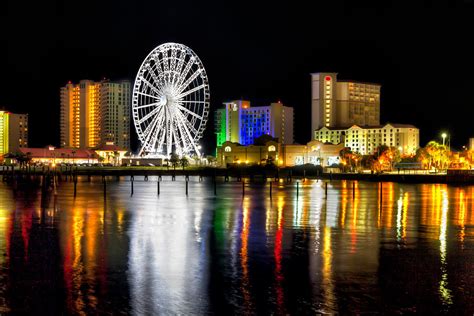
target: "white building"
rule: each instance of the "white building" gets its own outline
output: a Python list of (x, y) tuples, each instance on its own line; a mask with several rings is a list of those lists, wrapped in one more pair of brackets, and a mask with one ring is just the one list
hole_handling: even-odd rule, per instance
[(387, 123), (389, 124), (381, 126), (362, 127), (357, 125), (354, 125), (348, 128), (334, 128), (322, 127), (314, 132), (314, 139), (326, 143), (338, 144), (343, 143), (345, 147), (349, 147), (353, 151), (358, 152), (363, 155), (371, 154), (381, 145), (399, 148), (401, 155), (414, 155), (419, 147), (419, 129), (412, 125)]

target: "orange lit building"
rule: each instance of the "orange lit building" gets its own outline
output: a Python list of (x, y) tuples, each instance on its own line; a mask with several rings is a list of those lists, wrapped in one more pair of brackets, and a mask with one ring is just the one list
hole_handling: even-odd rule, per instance
[(28, 146), (28, 114), (15, 114), (10, 112), (4, 111), (0, 111), (0, 155), (3, 155), (7, 153), (15, 153), (19, 151), (19, 149)]
[(86, 149), (96, 148), (106, 143), (111, 141), (123, 148), (129, 149), (130, 145), (130, 89), (131, 85), (129, 81), (112, 82), (107, 80), (96, 82), (88, 80), (83, 80), (78, 84), (74, 84), (70, 82), (65, 86), (60, 89), (61, 108), (60, 119), (60, 141), (61, 147), (67, 148)]

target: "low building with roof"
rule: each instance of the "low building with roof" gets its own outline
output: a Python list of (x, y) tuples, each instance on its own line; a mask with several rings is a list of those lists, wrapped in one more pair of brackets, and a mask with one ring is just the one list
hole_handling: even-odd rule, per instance
[(279, 158), (280, 165), (289, 167), (306, 164), (318, 165), (323, 167), (327, 167), (339, 164), (340, 162), (340, 151), (345, 147), (342, 143), (340, 144), (324, 143), (320, 141), (314, 140), (304, 145), (300, 144), (294, 144), (282, 146)]
[(99, 159), (103, 162), (105, 163), (109, 163), (115, 165), (120, 165), (122, 164), (122, 160), (125, 156), (127, 152), (128, 151), (124, 148), (120, 147), (116, 145), (112, 142), (106, 142), (106, 144), (96, 149), (95, 150), (95, 151), (100, 158)]
[(280, 167), (289, 167), (306, 164), (312, 164), (327, 167), (332, 165), (339, 164), (340, 151), (344, 148), (344, 144), (337, 144), (325, 143), (318, 141), (312, 141), (304, 145), (298, 144), (280, 144), (278, 140), (267, 135), (265, 135), (256, 139), (253, 145), (249, 145), (245, 146), (235, 142), (224, 142), (221, 146), (217, 147), (217, 161), (220, 166), (226, 167), (231, 164), (265, 164), (269, 161)]
[(340, 144), (344, 144), (344, 147), (349, 147), (352, 151), (357, 152), (363, 155), (371, 154), (381, 145), (398, 148), (402, 155), (414, 155), (419, 147), (419, 129), (413, 125), (405, 124), (388, 123), (384, 125), (368, 126), (362, 126), (354, 125), (348, 128), (335, 128), (323, 127), (314, 131), (314, 139), (325, 143)]
[(265, 164), (267, 161), (271, 161), (276, 164), (278, 160), (278, 155), (281, 149), (277, 140), (267, 135), (263, 135), (263, 136), (255, 140), (254, 144), (245, 146), (235, 142), (225, 141), (221, 146), (217, 147), (217, 163), (221, 166), (226, 167), (230, 164)]
[(40, 163), (50, 165), (54, 165), (63, 163), (70, 164), (81, 164), (85, 163), (92, 164), (99, 162), (99, 156), (94, 150), (76, 149), (57, 148), (53, 146), (47, 146), (43, 148), (36, 148), (28, 147), (19, 149), (19, 152), (31, 158), (31, 163)]

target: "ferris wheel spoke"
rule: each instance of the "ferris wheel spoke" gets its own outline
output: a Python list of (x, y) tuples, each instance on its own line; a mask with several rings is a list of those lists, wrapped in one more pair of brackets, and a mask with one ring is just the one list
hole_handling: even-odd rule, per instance
[(182, 50), (180, 50), (180, 53), (177, 65), (175, 71), (176, 71), (177, 79), (179, 79), (179, 76), (181, 73), (182, 68), (185, 60), (186, 54), (186, 52)]
[(180, 155), (181, 153), (180, 139), (178, 137), (175, 124), (173, 119), (171, 125), (172, 126), (171, 130), (172, 130), (173, 137), (175, 141), (175, 147), (178, 149), (176, 150)]
[(164, 120), (164, 116), (160, 115), (161, 116), (156, 115), (159, 117), (158, 121), (159, 123), (157, 124), (156, 131), (153, 135), (154, 135), (154, 139), (151, 142), (152, 148), (155, 149), (156, 152), (158, 148), (156, 145), (157, 145), (157, 141), (159, 134), (164, 134), (162, 128), (162, 127)]
[(195, 130), (194, 126), (193, 128), (190, 124), (186, 119), (182, 113), (178, 111), (178, 118), (180, 119), (182, 127), (184, 130), (190, 143), (194, 150), (197, 150), (194, 140), (194, 138), (188, 128), (191, 128), (194, 132), (196, 136), (197, 134), (197, 130)]
[(173, 135), (172, 128), (172, 122), (170, 114), (168, 108), (166, 111), (167, 116), (166, 121), (166, 126), (167, 136), (166, 140), (167, 144), (167, 153), (170, 154), (171, 154), (172, 150)]
[(184, 148), (186, 149), (186, 135), (184, 131), (183, 130), (183, 125), (181, 121), (179, 120), (179, 116), (177, 116), (175, 120), (177, 128), (178, 132), (179, 130), (180, 137), (180, 141), (177, 142), (181, 145), (182, 142)]
[(149, 126), (147, 128), (143, 134), (143, 135), (145, 139), (144, 144), (146, 144), (147, 147), (149, 147), (149, 141), (153, 131), (155, 128), (158, 121), (159, 116), (155, 116), (153, 120)]
[[(191, 122), (189, 122), (181, 111), (177, 111), (177, 114), (180, 119), (183, 123), (184, 125), (187, 129), (188, 133), (190, 132), (188, 131), (192, 131), (194, 135), (197, 135), (198, 133), (194, 126), (192, 126)], [(190, 138), (194, 138), (190, 135), (189, 136)]]
[(198, 69), (182, 84), (178, 87), (178, 93), (181, 93), (185, 88), (189, 86), (189, 84), (195, 80), (203, 71), (203, 69)]
[(152, 98), (156, 99), (157, 101), (159, 97), (157, 96), (152, 95), (142, 92), (136, 92), (137, 94)]
[(162, 76), (163, 74), (164, 68), (161, 67), (161, 62), (162, 58), (159, 58), (160, 53), (156, 53), (158, 54), (153, 55), (153, 57), (152, 57), (155, 64), (155, 67), (157, 71), (159, 76)]
[(195, 117), (201, 120), (203, 119), (203, 117), (186, 108), (187, 107), (184, 107), (178, 104), (177, 107), (179, 109), (185, 112), (190, 115)]
[(153, 103), (141, 105), (139, 106), (137, 106), (133, 109), (140, 109), (148, 107), (157, 106), (160, 104), (157, 102), (153, 102)]
[[(166, 129), (163, 129), (161, 135), (160, 133), (160, 138), (158, 142), (158, 146), (156, 147), (159, 149), (160, 153), (164, 144), (165, 138), (165, 137), (167, 133), (166, 134)], [(162, 126), (166, 124), (165, 121), (164, 117), (162, 121)]]
[[(160, 77), (161, 77), (160, 72), (161, 69), (160, 68), (155, 59), (155, 65), (158, 65), (155, 67), (158, 71), (158, 75), (156, 74), (154, 69), (153, 68), (149, 63), (145, 65), (145, 68), (149, 74), (150, 74), (153, 80), (158, 86), (157, 88), (162, 88)], [(145, 77), (143, 74), (141, 79), (144, 79)]]
[(157, 114), (157, 113), (161, 107), (159, 106), (155, 108), (154, 109), (139, 120), (138, 119), (138, 124), (141, 124), (150, 118), (154, 115)]
[(150, 124), (148, 124), (148, 125), (143, 133), (143, 137), (148, 137), (149, 133), (151, 133), (152, 130), (156, 124), (156, 122), (160, 116), (160, 113), (163, 111), (158, 111), (157, 115), (154, 117)]
[(205, 104), (209, 102), (204, 101), (199, 101), (185, 100), (181, 100), (177, 102), (180, 102), (178, 103), (189, 104)]
[(154, 85), (148, 81), (148, 80), (143, 77), (142, 79), (141, 79), (143, 83), (144, 83), (154, 92), (158, 95), (160, 95), (162, 94), (161, 89), (161, 85), (159, 88)]
[(176, 48), (173, 48), (171, 52), (171, 53), (170, 70), (174, 71), (176, 66), (176, 60), (177, 52)]
[(194, 63), (195, 62), (195, 58), (193, 57), (191, 57), (185, 67), (183, 71), (180, 75), (179, 81), (178, 81), (177, 85), (180, 86), (187, 76), (189, 71)]
[(191, 89), (179, 94), (179, 95), (175, 98), (180, 99), (190, 94), (200, 90), (206, 87), (208, 85), (204, 84), (199, 85)]

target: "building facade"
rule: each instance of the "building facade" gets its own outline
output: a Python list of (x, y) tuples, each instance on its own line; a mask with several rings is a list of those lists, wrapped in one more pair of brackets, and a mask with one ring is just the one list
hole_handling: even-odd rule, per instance
[(99, 162), (99, 157), (97, 153), (92, 150), (78, 149), (74, 149), (56, 148), (53, 146), (49, 146), (42, 148), (30, 148), (26, 147), (20, 149), (20, 152), (30, 157), (32, 163), (39, 163), (47, 165), (54, 166), (62, 164), (94, 164)]
[(0, 155), (3, 155), (7, 153), (15, 153), (20, 151), (20, 148), (28, 147), (28, 114), (15, 114), (10, 112), (4, 111), (0, 111)]
[(269, 106), (251, 107), (249, 101), (241, 100), (232, 101), (224, 103), (224, 108), (218, 109), (215, 113), (215, 129), (217, 145), (218, 147), (227, 141), (241, 144), (242, 145), (249, 145), (253, 144), (255, 139), (263, 135), (269, 135), (275, 138), (282, 144), (289, 144), (293, 143), (293, 108), (285, 106), (281, 102), (273, 103)]
[(322, 127), (314, 132), (314, 139), (325, 143), (340, 144), (344, 144), (345, 147), (349, 147), (352, 151), (357, 152), (363, 155), (371, 154), (381, 145), (398, 148), (402, 155), (414, 155), (419, 147), (419, 129), (412, 125), (387, 123), (389, 124), (381, 126), (362, 127), (357, 125), (354, 125), (348, 128), (334, 128)]
[(81, 80), (78, 85), (70, 82), (65, 86), (60, 88), (60, 101), (61, 105), (60, 118), (60, 141), (61, 147), (67, 148), (86, 149), (96, 148), (108, 142), (112, 141), (121, 147), (129, 149), (130, 145), (130, 113), (131, 95), (130, 91), (131, 85), (129, 81), (123, 81), (113, 82), (106, 80), (100, 82), (96, 82), (89, 80)]
[(226, 167), (230, 164), (266, 164), (269, 160), (279, 167), (289, 167), (307, 164), (319, 165), (325, 167), (339, 164), (340, 151), (344, 148), (343, 144), (327, 144), (317, 141), (312, 141), (304, 145), (296, 144), (281, 144), (272, 139), (254, 146), (253, 145), (244, 146), (238, 143), (228, 142), (224, 142), (221, 146), (217, 148), (217, 161), (220, 166)]
[(380, 95), (381, 85), (373, 83), (364, 83), (352, 81), (337, 81), (337, 73), (311, 73), (312, 81), (312, 131), (325, 127), (331, 128), (338, 127), (349, 127), (353, 125), (366, 126), (374, 126), (380, 124)]
[(101, 116), (100, 133), (100, 146), (104, 146), (109, 143), (112, 143), (116, 146), (130, 151), (130, 128), (131, 98), (131, 85), (129, 81), (123, 81), (115, 82), (105, 81), (101, 83), (100, 104)]
[(469, 138), (469, 150), (473, 150), (474, 152), (474, 138)]

